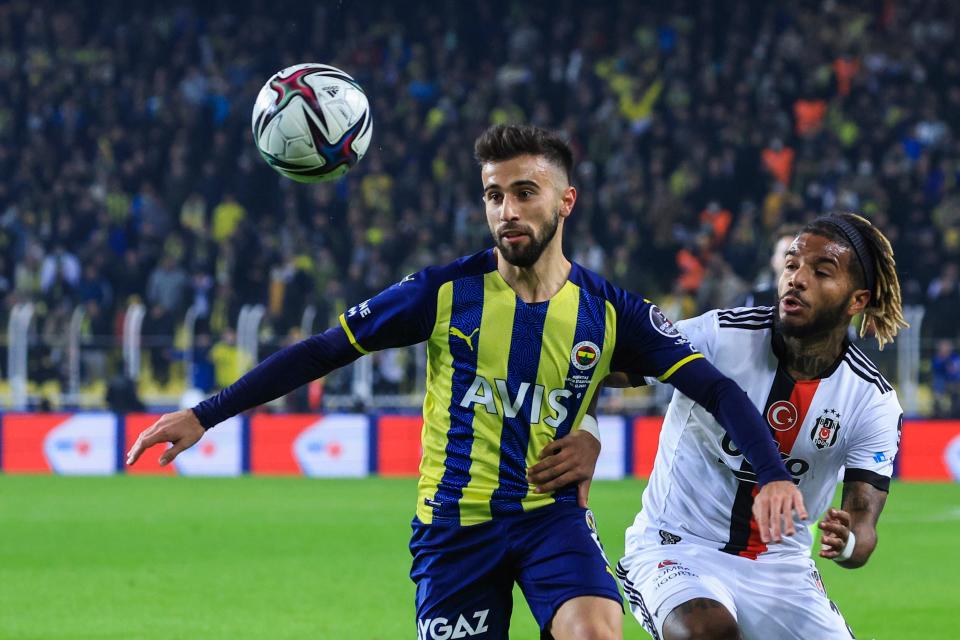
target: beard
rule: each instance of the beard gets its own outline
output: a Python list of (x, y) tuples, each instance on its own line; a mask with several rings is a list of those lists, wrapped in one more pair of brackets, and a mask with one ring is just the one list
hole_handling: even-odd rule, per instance
[(802, 324), (784, 323), (779, 312), (781, 296), (778, 295), (774, 322), (776, 330), (785, 336), (793, 338), (807, 338), (828, 333), (836, 329), (836, 327), (848, 325), (850, 321), (846, 314), (847, 300), (842, 300), (833, 306), (824, 308), (815, 313), (808, 322)]
[(500, 253), (511, 265), (522, 268), (528, 268), (534, 265), (539, 259), (546, 247), (555, 237), (559, 224), (559, 209), (553, 212), (551, 221), (546, 224), (539, 234), (533, 229), (529, 229), (528, 242), (523, 246), (516, 246), (504, 242), (497, 231), (493, 232), (495, 243)]

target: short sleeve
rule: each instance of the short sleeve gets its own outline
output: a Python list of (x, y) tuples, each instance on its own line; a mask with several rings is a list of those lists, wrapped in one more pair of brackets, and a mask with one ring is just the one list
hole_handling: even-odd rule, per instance
[(864, 481), (884, 491), (889, 490), (889, 482), (893, 472), (894, 459), (898, 451), (903, 416), (901, 408), (896, 398), (895, 392), (890, 391), (883, 397), (882, 401), (865, 411), (851, 436), (852, 440), (846, 453), (844, 481)]
[(615, 351), (611, 361), (611, 371), (625, 372), (630, 375), (652, 377), (662, 382), (667, 381), (676, 371), (689, 362), (704, 357), (665, 315), (654, 303), (618, 289), (617, 299), (614, 303), (617, 314), (617, 334)]
[(688, 339), (693, 348), (709, 359), (713, 357), (714, 346), (719, 330), (717, 311), (713, 310), (698, 316), (676, 322), (676, 326), (682, 336)]
[(339, 321), (352, 345), (363, 354), (384, 349), (406, 346), (422, 342), (428, 338), (435, 324), (437, 291), (442, 282), (435, 268), (430, 268), (407, 276), (370, 299), (350, 308), (340, 315)]

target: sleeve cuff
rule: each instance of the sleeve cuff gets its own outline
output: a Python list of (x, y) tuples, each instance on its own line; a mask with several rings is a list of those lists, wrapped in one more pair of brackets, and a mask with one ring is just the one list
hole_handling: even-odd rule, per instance
[(363, 355), (367, 355), (369, 352), (360, 346), (346, 321), (344, 313), (339, 315), (339, 322), (352, 346)]

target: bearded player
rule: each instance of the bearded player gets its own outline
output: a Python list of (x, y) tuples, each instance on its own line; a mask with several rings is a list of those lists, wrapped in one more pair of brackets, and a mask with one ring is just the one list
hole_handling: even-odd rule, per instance
[[(763, 413), (789, 470), (813, 513), (823, 514), (820, 555), (850, 569), (864, 566), (877, 545), (877, 522), (887, 497), (903, 414), (894, 390), (860, 349), (846, 339), (852, 317), (863, 314), (861, 336), (872, 331), (882, 348), (905, 325), (891, 245), (878, 229), (856, 214), (822, 216), (803, 228), (790, 247), (779, 279), (777, 306), (715, 311), (678, 323), (682, 333), (723, 372), (739, 384)], [(678, 390), (668, 406), (651, 480), (643, 495), (643, 508), (626, 534), (626, 554), (617, 567), (634, 614), (654, 639), (827, 639), (853, 637), (840, 612), (828, 598), (809, 552), (812, 534), (804, 527), (778, 545), (763, 542), (749, 510), (756, 491), (754, 470), (712, 418)], [(841, 509), (829, 509), (840, 470), (844, 469)]]
[(428, 364), (419, 488), (410, 549), (413, 555), (412, 579), (416, 582), (417, 630), (420, 640), (456, 637), (507, 638), (514, 583), (520, 586), (545, 636), (561, 639), (620, 638), (623, 617), (618, 586), (597, 538), (592, 515), (578, 504), (573, 476), (554, 492), (536, 493), (527, 481), (526, 470), (547, 446), (558, 460), (558, 442), (592, 439), (590, 433), (573, 434), (600, 383), (610, 370), (659, 377), (708, 407), (755, 466), (761, 489), (756, 508), (764, 539), (780, 539), (782, 516), (787, 534), (793, 533), (793, 509), (805, 517), (803, 505), (763, 420), (744, 393), (696, 352), (651, 303), (615, 287), (562, 255), (562, 233), (578, 192), (571, 184), (572, 154), (563, 139), (535, 127), (496, 126), (476, 140), (487, 219), (496, 247), (411, 275), (340, 316), (340, 325), (276, 353), (229, 387), (190, 410), (165, 416), (139, 436), (127, 458), (132, 465), (145, 449), (159, 442), (175, 443), (161, 458), (168, 462), (222, 420), (280, 396), (371, 351), (427, 342)]

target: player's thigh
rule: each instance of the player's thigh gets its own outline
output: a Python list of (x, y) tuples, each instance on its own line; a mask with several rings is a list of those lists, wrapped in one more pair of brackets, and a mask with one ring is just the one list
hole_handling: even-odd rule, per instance
[[(549, 630), (556, 614), (565, 603), (574, 599), (588, 596), (612, 601), (612, 607), (585, 604), (601, 629), (617, 625), (622, 615), (622, 600), (614, 574), (608, 562), (596, 531), (595, 521), (592, 513), (571, 503), (559, 503), (532, 511), (513, 523), (511, 536), (514, 540), (514, 552), (518, 560), (518, 582), (534, 616), (542, 630)], [(570, 637), (560, 628), (560, 637)]]
[(768, 638), (776, 638), (785, 640), (815, 638), (819, 640), (848, 640), (854, 636), (836, 605), (828, 598), (818, 571), (811, 560), (804, 559), (800, 561), (767, 566), (762, 565), (742, 582), (743, 591), (738, 594), (739, 619), (745, 640), (764, 640)]
[[(737, 627), (738, 608), (731, 589), (727, 584), (721, 558), (710, 556), (721, 552), (688, 545), (652, 545), (629, 552), (618, 564), (617, 571), (632, 612), (643, 628), (656, 640), (662, 639), (732, 637)], [(720, 635), (703, 635), (707, 630), (713, 630)]]
[(449, 638), (473, 638), (485, 640), (507, 639), (512, 608), (513, 575), (507, 562), (502, 533), (498, 524), (493, 522), (468, 527), (419, 524), (416, 520), (410, 546), (413, 559), (411, 578), (416, 583), (417, 640), (445, 640)]

